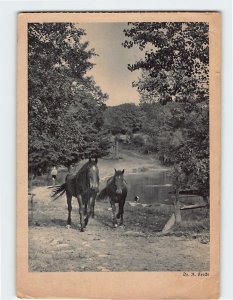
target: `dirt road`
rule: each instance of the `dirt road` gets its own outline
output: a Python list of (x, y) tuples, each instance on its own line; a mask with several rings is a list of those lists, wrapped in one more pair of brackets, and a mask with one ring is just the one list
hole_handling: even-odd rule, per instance
[[(30, 271), (52, 272), (63, 271), (145, 271), (209, 271), (209, 244), (201, 242), (200, 234), (190, 236), (185, 234), (164, 236), (160, 232), (173, 211), (173, 207), (168, 205), (144, 207), (140, 205), (134, 206), (128, 201), (125, 206), (125, 227), (112, 228), (110, 206), (108, 202), (96, 202), (96, 218), (90, 220), (88, 228), (83, 234), (79, 230), (79, 217), (77, 200), (73, 198), (72, 229), (66, 229), (67, 209), (65, 196), (52, 202), (50, 196), (51, 191), (44, 187), (38, 187), (33, 190), (36, 195), (32, 210), (29, 202), (29, 265)], [(126, 150), (122, 154), (122, 160), (116, 161), (100, 160), (99, 164), (100, 170), (100, 177), (105, 180), (111, 174), (115, 167), (119, 169), (125, 168), (128, 173), (139, 172), (143, 169), (153, 168), (158, 170), (162, 167), (149, 157), (142, 157)]]
[[(72, 217), (73, 223), (71, 230), (66, 228), (66, 206), (65, 199), (60, 199), (55, 202), (39, 207), (34, 217), (35, 225), (29, 227), (29, 262), (31, 271), (48, 271), (52, 272), (61, 271), (182, 271), (195, 270), (199, 271), (208, 270), (209, 266), (209, 245), (200, 243), (198, 239), (188, 239), (185, 237), (167, 236), (163, 236), (157, 231), (163, 225), (159, 221), (159, 216), (150, 215), (150, 220), (147, 227), (146, 225), (148, 217), (146, 211), (150, 209), (139, 207), (136, 209), (127, 203), (125, 211), (125, 228), (119, 227), (115, 229), (111, 227), (111, 211), (109, 211), (109, 204), (105, 202), (97, 203), (96, 208), (96, 219), (91, 219), (87, 231), (83, 233), (79, 232), (78, 208), (75, 200)], [(151, 223), (153, 219), (156, 224), (153, 228)]]

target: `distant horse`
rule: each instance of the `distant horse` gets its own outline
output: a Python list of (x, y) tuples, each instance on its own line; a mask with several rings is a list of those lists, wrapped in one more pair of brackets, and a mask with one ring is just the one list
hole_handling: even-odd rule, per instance
[(96, 197), (99, 190), (99, 172), (97, 164), (99, 160), (95, 159), (96, 160), (89, 159), (89, 161), (83, 165), (81, 169), (74, 175), (68, 174), (66, 177), (65, 183), (58, 187), (54, 189), (54, 192), (52, 196), (54, 200), (66, 193), (68, 209), (68, 229), (71, 225), (72, 196), (78, 198), (81, 229), (82, 233), (87, 225), (90, 216), (94, 217), (94, 209)]
[[(118, 170), (115, 169), (115, 174), (109, 179), (108, 179), (106, 187), (102, 190), (98, 196), (98, 200), (99, 199), (109, 198), (112, 209), (112, 218), (113, 226), (117, 228), (117, 218), (119, 219), (120, 217), (120, 225), (123, 225), (123, 218), (125, 201), (127, 196), (127, 187), (126, 182), (124, 178), (124, 168), (122, 171)], [(116, 216), (116, 208), (115, 204), (118, 203), (119, 205), (119, 210)]]

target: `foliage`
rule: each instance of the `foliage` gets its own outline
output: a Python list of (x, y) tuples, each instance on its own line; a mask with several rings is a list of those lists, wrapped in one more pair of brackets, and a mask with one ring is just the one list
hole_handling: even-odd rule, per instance
[(130, 28), (125, 30), (125, 34), (129, 39), (125, 41), (124, 46), (129, 48), (136, 44), (139, 48), (145, 52), (145, 57), (129, 67), (131, 71), (138, 69), (145, 70), (145, 73), (135, 86), (138, 86), (139, 92), (145, 90), (157, 95), (161, 103), (164, 104), (172, 100), (180, 102), (201, 102), (208, 99), (208, 90), (207, 88), (209, 80), (208, 73), (209, 53), (208, 42), (208, 23), (183, 23), (175, 22), (147, 23), (142, 22), (140, 23), (129, 23)]
[(209, 102), (209, 55), (208, 24), (199, 22), (185, 23), (130, 23), (125, 32), (127, 40), (123, 43), (124, 47), (132, 48), (135, 44), (145, 53), (144, 58), (128, 66), (131, 71), (139, 69), (143, 72), (138, 81), (132, 84), (137, 87), (140, 94), (140, 102), (150, 122), (144, 124), (144, 131), (155, 137), (154, 141), (157, 145), (159, 156), (163, 163), (174, 166), (173, 175), (174, 181), (179, 188), (191, 188), (198, 189), (203, 195), (208, 195), (209, 191)]
[(157, 102), (153, 102), (155, 103), (151, 104), (151, 100), (154, 98), (150, 98), (148, 102), (150, 103), (143, 102), (141, 101), (142, 104), (140, 106), (145, 116), (144, 121), (142, 127), (142, 131), (147, 135), (150, 137), (150, 141), (151, 145), (148, 145), (148, 148), (149, 152), (158, 150), (158, 140), (161, 121), (162, 108), (160, 104)]
[(105, 128), (106, 128), (111, 131), (114, 135), (119, 133), (124, 134), (128, 133), (128, 134), (137, 132), (138, 131), (142, 128), (143, 118), (144, 120), (144, 115), (140, 108), (133, 103), (126, 103), (117, 106), (109, 107), (106, 110), (104, 114), (105, 120)]
[(94, 79), (86, 76), (87, 71), (91, 69), (93, 65), (90, 61), (92, 57), (96, 55), (93, 49), (88, 49), (88, 42), (80, 41), (85, 34), (84, 29), (78, 28), (77, 24), (63, 23), (33, 23), (28, 25), (28, 87), (29, 143), (28, 147), (29, 159), (29, 171), (35, 173), (42, 172), (46, 172), (49, 167), (54, 164), (69, 166), (71, 164), (76, 162), (85, 157), (96, 155), (101, 156), (107, 152), (108, 143), (103, 142), (106, 138), (106, 132), (103, 131), (103, 113), (107, 97), (95, 83)]
[(138, 146), (142, 146), (141, 147), (145, 145), (145, 141), (143, 137), (144, 136), (138, 135), (137, 135), (133, 137), (132, 140), (133, 143)]

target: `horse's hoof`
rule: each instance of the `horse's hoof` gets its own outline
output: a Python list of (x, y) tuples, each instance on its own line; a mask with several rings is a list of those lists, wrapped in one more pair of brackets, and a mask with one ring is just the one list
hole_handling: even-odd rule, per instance
[(66, 224), (66, 228), (69, 229), (71, 228), (71, 225), (68, 224), (67, 226)]
[(114, 224), (113, 227), (116, 228), (119, 226), (116, 224)]
[(86, 230), (83, 228), (82, 227), (80, 231), (83, 232)]

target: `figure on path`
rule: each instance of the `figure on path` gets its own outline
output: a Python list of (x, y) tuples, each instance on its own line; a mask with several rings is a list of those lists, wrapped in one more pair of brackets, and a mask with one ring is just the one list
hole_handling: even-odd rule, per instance
[(57, 175), (58, 172), (55, 166), (52, 168), (51, 174), (53, 182), (53, 186), (55, 186)]

